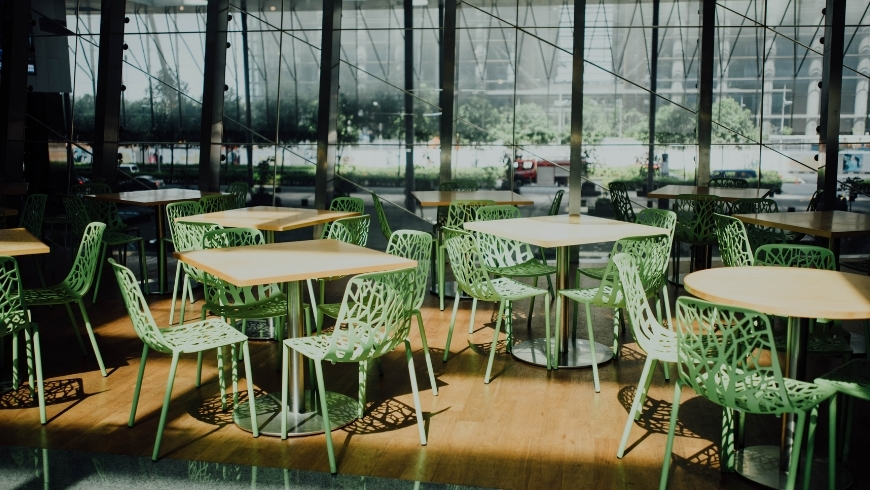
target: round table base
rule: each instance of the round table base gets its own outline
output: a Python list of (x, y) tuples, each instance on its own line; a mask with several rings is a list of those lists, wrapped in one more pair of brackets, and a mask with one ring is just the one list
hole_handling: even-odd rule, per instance
[[(577, 368), (591, 366), (593, 362), (589, 341), (582, 339), (569, 340), (567, 352), (560, 353), (558, 368)], [(539, 366), (546, 366), (545, 344), (547, 340), (543, 338), (537, 338), (520, 342), (512, 347), (512, 355), (520, 361)], [(596, 342), (595, 346), (596, 352), (596, 364), (601, 364), (612, 359), (613, 355), (612, 350), (608, 347)], [(555, 339), (550, 339), (551, 349), (555, 349)]]
[[(756, 446), (746, 448), (737, 452), (735, 468), (736, 472), (747, 479), (767, 487), (777, 489), (785, 489), (788, 477), (787, 472), (781, 471), (779, 466), (780, 446)], [(814, 459), (811, 474), (811, 482), (809, 488), (827, 488), (828, 470), (828, 461), (821, 459)], [(837, 490), (849, 488), (853, 482), (852, 474), (843, 466), (837, 464)], [(799, 486), (802, 479), (803, 465), (800, 465), (797, 481)]]
[[(257, 418), (260, 435), (276, 437), (281, 437), (281, 393), (270, 393), (256, 398)], [(313, 408), (310, 391), (305, 391), (305, 413), (288, 412), (288, 437), (312, 435), (323, 433), (323, 419)], [(331, 429), (335, 430), (345, 426), (357, 419), (358, 401), (345, 395), (332, 392), (326, 392)], [(233, 413), (233, 420), (236, 425), (245, 431), (252, 432), (249, 403), (246, 401), (239, 404)]]

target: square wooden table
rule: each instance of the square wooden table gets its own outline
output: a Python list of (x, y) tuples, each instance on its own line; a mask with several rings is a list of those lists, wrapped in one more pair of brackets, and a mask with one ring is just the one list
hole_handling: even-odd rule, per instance
[[(665, 234), (666, 230), (660, 228), (585, 215), (557, 215), (503, 220), (469, 222), (463, 226), (467, 230), (489, 234), (504, 238), (516, 240), (541, 247), (556, 249), (556, 290), (569, 288), (569, 246), (615, 241), (629, 236), (651, 236)], [(592, 365), (593, 361), (588, 341), (579, 339), (573, 340), (568, 327), (568, 301), (563, 301), (558, 328), (562, 331), (562, 343), (557, 350), (559, 367), (580, 367)], [(513, 355), (522, 361), (542, 366), (546, 365), (545, 346), (549, 339), (538, 338), (524, 341), (513, 347)], [(613, 358), (610, 347), (596, 343), (596, 365)]]
[(274, 243), (274, 231), (285, 231), (332, 222), (338, 219), (360, 215), (356, 212), (334, 211), (303, 208), (290, 208), (266, 206), (257, 206), (177, 218), (176, 221), (207, 223), (217, 224), (226, 227), (246, 227), (253, 228), (267, 232), (267, 242)]
[(5, 256), (16, 256), (46, 254), (50, 252), (50, 248), (24, 228), (15, 228), (13, 229), (0, 229), (0, 255)]
[(11, 208), (0, 208), (0, 212), (2, 212), (3, 216), (7, 217), (16, 216), (19, 214), (17, 209)]
[(158, 190), (148, 190), (114, 193), (83, 196), (86, 198), (123, 204), (147, 207), (156, 207), (156, 223), (159, 271), (159, 291), (163, 295), (166, 281), (166, 262), (164, 240), (165, 235), (164, 224), (165, 204), (177, 202), (200, 200), (203, 196), (221, 194), (217, 192), (208, 192), (186, 189), (160, 189)]
[(656, 198), (665, 201), (664, 207), (661, 202), (659, 207), (664, 209), (668, 207), (666, 200), (677, 198), (680, 195), (686, 194), (705, 195), (715, 195), (724, 201), (731, 202), (741, 199), (763, 198), (771, 194), (771, 189), (745, 189), (679, 185), (668, 185), (648, 193), (646, 197), (652, 199)]
[(747, 223), (827, 238), (831, 249), (839, 264), (840, 238), (870, 236), (870, 215), (844, 211), (809, 211), (807, 212), (790, 212), (747, 214), (734, 214), (733, 217)]
[(499, 205), (533, 205), (534, 201), (514, 192), (505, 190), (501, 191), (496, 190), (494, 191), (414, 191), (412, 194), (421, 207), (449, 206), (451, 202), (458, 200), (490, 200), (494, 201)]
[[(416, 267), (416, 261), (329, 239), (277, 243), (255, 246), (224, 248), (173, 253), (176, 258), (237, 286), (252, 286), (270, 283), (287, 283), (288, 315), (287, 334), (292, 338), (304, 336), (303, 323), (302, 283), (308, 279), (373, 272), (387, 271)], [(312, 400), (306, 398), (304, 388), (305, 357), (294, 351), (290, 360), (289, 436), (323, 433), (322, 421)], [(280, 393), (272, 393), (257, 399), (260, 435), (281, 436)], [(327, 392), (330, 409), (330, 421), (335, 430), (356, 419), (357, 400), (335, 393)], [(252, 429), (247, 403), (242, 403), (233, 413), (235, 424), (248, 431)], [(282, 347), (279, 340), (279, 354)]]

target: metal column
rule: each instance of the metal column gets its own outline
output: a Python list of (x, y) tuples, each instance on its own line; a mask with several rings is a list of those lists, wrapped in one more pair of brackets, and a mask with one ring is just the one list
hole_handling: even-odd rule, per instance
[(820, 161), (824, 163), (824, 179), (823, 188), (824, 210), (836, 210), (836, 201), (838, 162), (843, 60), (846, 0), (827, 0), (824, 18), (825, 28), (823, 41), (824, 47), (821, 95), (820, 142)]
[(708, 185), (710, 178), (710, 170), (712, 131), (712, 115), (713, 93), (714, 64), (715, 24), (715, 0), (702, 0), (700, 10), (701, 22), (700, 55), (698, 106), (697, 123), (696, 127), (698, 144), (699, 145), (696, 178), (697, 185)]
[[(585, 43), (585, 16), (586, 0), (574, 0), (574, 31), (572, 85), (571, 113), (570, 152), (569, 177), (569, 195), (568, 210), (570, 215), (579, 215), (581, 210), (581, 191), (584, 166), (582, 148), (583, 110), (584, 59)], [(563, 305), (563, 319), (567, 316), (567, 300)]]
[(414, 163), (414, 102), (412, 94), (414, 89), (413, 83), (414, 69), (413, 65), (414, 61), (413, 52), (414, 45), (413, 38), (413, 0), (404, 0), (404, 23), (405, 27), (404, 38), (404, 63), (405, 89), (404, 102), (405, 152), (406, 159), (405, 176), (405, 207), (412, 212), (415, 210), (415, 200), (412, 194), (415, 188)]
[(123, 54), (126, 0), (103, 0), (101, 4), (100, 38), (97, 82), (95, 100), (95, 112), (100, 116), (95, 118), (93, 158), (93, 175), (104, 179), (107, 184), (114, 188), (117, 180), (118, 155), (123, 65)]
[[(653, 26), (651, 36), (650, 69), (649, 128), (649, 143), (647, 177), (647, 191), (651, 193), (654, 189), (655, 136), (655, 132), (656, 128), (655, 123), (657, 96), (657, 72), (658, 68), (659, 34), (660, 0), (653, 0), (653, 17), (652, 22)], [(652, 207), (650, 202), (649, 207)]]
[(440, 101), (441, 113), (440, 141), (441, 147), (440, 182), (452, 180), (452, 154), (454, 127), (454, 112), (455, 90), (457, 5), (456, 0), (444, 0), (444, 8), (441, 40), (442, 62), (440, 67), (441, 85)]
[(228, 45), (227, 29), (228, 31), (229, 0), (210, 0), (207, 7), (205, 44), (203, 98), (200, 139), (199, 190), (204, 191), (220, 191), (220, 170), (222, 143), (226, 60)]
[(337, 123), (340, 59), (342, 0), (323, 0), (322, 48), (321, 52), (319, 98), (317, 129), (317, 154), (315, 186), (315, 208), (326, 209), (333, 198), (337, 146), (338, 142), (337, 131)]

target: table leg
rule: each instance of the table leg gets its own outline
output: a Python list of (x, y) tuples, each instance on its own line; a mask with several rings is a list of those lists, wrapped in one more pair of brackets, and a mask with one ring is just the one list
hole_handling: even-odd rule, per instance
[[(546, 342), (550, 342), (556, 350), (557, 354), (556, 366), (566, 368), (588, 367), (594, 364), (589, 340), (582, 339), (573, 339), (569, 327), (568, 316), (570, 301), (561, 301), (561, 310), (558, 315), (560, 321), (554, 328), (561, 333), (561, 345), (555, 346), (554, 339), (535, 338), (518, 343), (513, 348), (512, 355), (521, 361), (540, 366), (546, 366)], [(555, 287), (557, 292), (569, 288), (569, 255), (570, 247), (556, 247), (556, 280)], [(612, 351), (608, 346), (595, 342), (595, 363), (600, 364), (609, 360), (613, 357)]]
[(158, 254), (158, 271), (159, 293), (164, 295), (164, 289), (166, 281), (166, 256), (164, 239), (165, 235), (164, 228), (164, 221), (165, 205), (157, 205), (157, 212), (156, 223)]
[(831, 237), (827, 240), (829, 240), (829, 248), (834, 255), (835, 259), (835, 264), (836, 270), (840, 271), (840, 262), (839, 264), (840, 256), (840, 244), (841, 240), (838, 238)]
[[(308, 361), (302, 354), (290, 349), (288, 381), (288, 435), (292, 437), (323, 433), (323, 420), (319, 413), (319, 404), (305, 389), (305, 365)], [(281, 437), (281, 391), (256, 397), (257, 417), (261, 435), (277, 437)], [(306, 336), (304, 325), (303, 281), (287, 283), (288, 316), (285, 335), (290, 338), (298, 338)], [(358, 400), (333, 392), (326, 392), (327, 403), (332, 430), (338, 429), (357, 419)], [(234, 424), (247, 431), (252, 431), (249, 404), (243, 401), (233, 412)], [(279, 338), (278, 348), (280, 353), (283, 349), (283, 338)]]

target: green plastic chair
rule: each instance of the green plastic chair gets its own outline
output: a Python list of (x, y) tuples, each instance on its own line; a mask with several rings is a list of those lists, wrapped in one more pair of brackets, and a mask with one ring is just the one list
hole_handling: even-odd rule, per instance
[[(807, 416), (809, 421), (806, 461), (812, 461), (818, 405), (836, 392), (831, 388), (783, 377), (775, 350), (771, 328), (767, 316), (757, 311), (722, 305), (683, 296), (676, 300), (677, 316), (676, 323), (679, 378), (675, 384), (673, 404), (660, 483), (661, 490), (667, 486), (674, 436), (683, 386), (688, 386), (697, 394), (723, 407), (723, 436), (720, 453), (720, 465), (724, 471), (733, 472), (735, 464), (734, 411), (739, 412), (742, 423), (745, 413), (770, 415), (797, 414), (797, 420), (786, 488), (793, 489), (796, 481)], [(760, 357), (765, 349), (771, 352), (769, 366), (759, 363)], [(811, 464), (804, 468), (804, 488), (808, 488)]]
[[(359, 215), (365, 214), (365, 203), (361, 198), (347, 197), (336, 197), (331, 201), (329, 210), (334, 211), (353, 212), (361, 214)], [(326, 223), (321, 234), (321, 238), (325, 238), (329, 237), (329, 231), (333, 223)]]
[(88, 195), (104, 194), (113, 193), (109, 185), (104, 183), (90, 182), (89, 183), (79, 184), (71, 186), (69, 190), (69, 194), (74, 196), (81, 197)]
[[(426, 232), (409, 230), (398, 230), (391, 234), (385, 253), (417, 261), (416, 275), (414, 281), (414, 300), (411, 313), (416, 317), (432, 388), (433, 395), (437, 396), (438, 392), (422, 316), (420, 309), (426, 297), (426, 284), (428, 280), (433, 239), (432, 235)], [(317, 307), (322, 315), (337, 319), (342, 303), (331, 303), (329, 304), (321, 304)]]
[[(560, 320), (560, 309), (563, 298), (574, 301), (575, 333), (579, 302), (585, 305), (587, 329), (592, 359), (597, 359), (596, 354), (591, 307), (594, 306), (614, 309), (612, 356), (618, 357), (619, 349), (619, 333), (621, 322), (619, 311), (625, 304), (617, 271), (611, 258), (604, 276), (599, 286), (588, 288), (565, 289), (558, 292), (556, 303), (557, 326)], [(611, 256), (614, 257), (621, 253), (631, 254), (642, 266), (639, 272), (646, 292), (646, 297), (657, 295), (663, 285), (669, 250), (668, 245), (670, 237), (666, 234), (640, 237), (628, 237), (618, 240), (614, 245)], [(600, 386), (597, 363), (592, 363), (594, 388), (596, 393), (600, 392)], [(561, 329), (557, 333), (557, 345), (561, 345)]]
[[(176, 243), (176, 250), (180, 252), (199, 250), (203, 250), (203, 240), (206, 233), (216, 230), (223, 229), (223, 227), (215, 224), (194, 222), (176, 221), (175, 235)], [(192, 295), (192, 286), (189, 281), (192, 280), (204, 285), (205, 280), (203, 271), (189, 264), (179, 260), (178, 263), (181, 267), (183, 273), (182, 282), (181, 303), (179, 313), (180, 318), (179, 325), (183, 324), (186, 310), (186, 299), (188, 295)], [(176, 297), (173, 293), (172, 308), (174, 308)], [(178, 282), (179, 277), (177, 268), (176, 283)]]
[(380, 226), (382, 233), (387, 240), (389, 240), (393, 232), (392, 231), (386, 216), (381, 200), (378, 195), (373, 192), (371, 194), (373, 201), (376, 213)]
[[(28, 372), (30, 396), (37, 399), (39, 408), (41, 425), (47, 423), (41, 354), (39, 326), (35, 323), (31, 322), (24, 289), (16, 260), (12, 257), (0, 256), (0, 342), (5, 342), (5, 337), (12, 336), (12, 389), (16, 391), (19, 387), (18, 356), (18, 332), (24, 332), (25, 338), (25, 348)], [(36, 375), (36, 384), (34, 384), (34, 364)]]
[(75, 185), (70, 187), (70, 194), (82, 198), (86, 210), (91, 220), (105, 223), (107, 226), (107, 232), (139, 232), (138, 228), (129, 226), (122, 220), (116, 204), (112, 202), (92, 199), (84, 199), (85, 195), (107, 194), (112, 193), (111, 187), (104, 183), (91, 182), (89, 183)]
[[(179, 202), (170, 203), (165, 206), (167, 222), (170, 230), (170, 236), (164, 238), (164, 242), (171, 244), (175, 250), (180, 251), (177, 245), (176, 219), (184, 217), (202, 214), (201, 207), (197, 201), (183, 201)], [(169, 324), (173, 324), (177, 293), (182, 269), (181, 261), (177, 261), (176, 266), (175, 282), (173, 288), (173, 298), (170, 313)], [(190, 304), (194, 304), (194, 298), (192, 292), (192, 288), (188, 288)]]
[[(541, 295), (545, 296), (545, 327), (547, 368), (551, 370), (550, 337), (550, 300), (549, 291), (527, 285), (506, 277), (490, 279), (488, 270), (484, 266), (476, 240), (472, 234), (458, 228), (444, 227), (444, 232), (446, 252), (449, 256), (458, 287), (473, 299), (470, 320), (470, 331), (473, 331), (476, 308), (478, 300), (499, 303), (496, 324), (485, 375), (484, 382), (489, 383), (501, 325), (506, 310), (511, 311), (511, 302)], [(459, 291), (456, 293), (443, 359), (446, 363), (448, 356), (460, 299)], [(512, 349), (512, 339), (511, 322), (506, 322), (507, 343), (505, 348), (509, 353)]]
[(737, 178), (718, 177), (714, 178), (711, 178), (708, 185), (709, 187), (720, 188), (726, 188), (747, 189), (749, 184), (747, 180)]
[(629, 197), (626, 184), (622, 182), (611, 182), (608, 187), (610, 192), (611, 199), (616, 220), (632, 223), (636, 222), (637, 218), (633, 209), (632, 203)]
[(719, 246), (720, 255), (724, 265), (727, 267), (733, 267), (750, 266), (754, 265), (754, 258), (749, 240), (743, 223), (738, 219), (719, 214), (714, 214), (714, 221), (716, 225), (715, 232)]
[(92, 284), (97, 267), (97, 259), (101, 246), (101, 240), (106, 228), (105, 224), (95, 222), (87, 225), (81, 235), (81, 241), (74, 261), (69, 273), (65, 279), (57, 285), (44, 288), (24, 289), (24, 302), (31, 307), (36, 306), (65, 305), (83, 355), (87, 354), (70, 304), (74, 303), (78, 305), (81, 314), (96, 357), (102, 376), (108, 376), (93, 331), (92, 326), (82, 299)]
[(281, 438), (286, 439), (287, 433), (288, 368), (291, 348), (314, 361), (322, 418), (331, 473), (337, 473), (322, 365), (322, 361), (339, 362), (353, 362), (359, 364), (359, 405), (357, 409), (358, 418), (364, 416), (366, 401), (366, 383), (368, 362), (392, 351), (400, 344), (404, 343), (421, 445), (427, 444), (411, 348), (408, 338), (410, 327), (410, 312), (414, 297), (414, 278), (416, 271), (412, 268), (392, 272), (361, 274), (351, 279), (346, 288), (336, 325), (332, 332), (307, 337), (286, 339), (283, 343), (282, 372), (282, 399)]
[[(444, 192), (472, 192), (480, 190), (477, 181), (467, 180), (457, 180), (455, 181), (447, 181), (439, 183), (439, 191)], [(436, 222), (433, 228), (433, 233), (437, 240), (439, 247), (442, 242), (440, 239), (440, 229), (447, 224), (447, 220), (449, 212), (449, 206), (438, 206), (436, 211)]]
[(695, 270), (695, 246), (711, 247), (716, 244), (715, 233), (715, 223), (713, 219), (713, 213), (730, 214), (726, 212), (722, 212), (727, 205), (717, 196), (711, 195), (696, 195), (688, 194), (678, 196), (674, 203), (674, 211), (677, 217), (677, 222), (674, 235), (676, 252), (673, 256), (674, 260), (672, 270), (672, 280), (675, 284), (679, 284), (679, 273), (681, 253), (680, 243), (687, 243), (691, 246), (690, 265), (690, 272)]
[[(24, 228), (38, 239), (42, 237), (43, 218), (48, 196), (44, 194), (31, 194), (25, 200), (19, 220), (19, 226)], [(32, 255), (41, 286), (45, 288), (45, 283), (40, 259), (41, 257), (37, 255)]]
[[(542, 276), (546, 278), (551, 296), (555, 296), (555, 292), (550, 275), (556, 273), (556, 268), (540, 261), (534, 256), (530, 245), (515, 240), (507, 239), (484, 233), (475, 233), (479, 250), (485, 266), (490, 273), (499, 276), (511, 278), (530, 277), (534, 278), (532, 286), (537, 287), (538, 278)], [(505, 219), (520, 218), (520, 212), (517, 207), (509, 205), (492, 205), (478, 208), (476, 213), (477, 221), (487, 221)], [(530, 301), (527, 324), (530, 329), (534, 308), (535, 296)]]
[[(563, 198), (565, 191), (560, 189), (554, 196), (553, 200), (546, 216), (553, 216), (558, 215), (561, 207), (561, 202)], [(549, 265), (546, 256), (544, 247), (538, 247), (538, 251), (540, 260), (543, 264)]]
[[(634, 339), (647, 356), (617, 452), (618, 459), (623, 457), (633, 422), (640, 418), (655, 368), (659, 361), (665, 366), (669, 363), (677, 363), (676, 333), (662, 324), (653, 313), (647, 301), (644, 285), (638, 270), (637, 260), (630, 254), (620, 253), (613, 258), (613, 262), (618, 272), (624, 298), (624, 308), (627, 312)], [(667, 302), (665, 302), (666, 318), (670, 319), (670, 310)]]
[(226, 191), (236, 199), (233, 205), (234, 209), (246, 208), (247, 196), (250, 188), (246, 182), (234, 182), (229, 184)]
[[(444, 226), (447, 227), (462, 229), (465, 222), (474, 221), (477, 219), (476, 212), (480, 207), (495, 205), (495, 201), (489, 200), (457, 200), (450, 203), (446, 222)], [(444, 296), (446, 268), (446, 255), (443, 234), (439, 234), (440, 239), (437, 245), (436, 252), (436, 275), (438, 282), (439, 304), (440, 310), (444, 311)]]
[(850, 448), (850, 441), (853, 431), (854, 405), (855, 398), (870, 402), (870, 360), (859, 359), (847, 363), (820, 377), (815, 379), (815, 383), (835, 390), (839, 393), (848, 396), (846, 400), (846, 422), (844, 428), (842, 446), (837, 445), (837, 431), (831, 428), (837, 428), (838, 396), (830, 397), (829, 420), (829, 444), (828, 473), (829, 488), (836, 489), (836, 466), (838, 460), (844, 463), (848, 460)]
[[(217, 350), (217, 361), (222, 411), (226, 409), (226, 391), (223, 370), (223, 346), (230, 346), (233, 389), (233, 404), (238, 407), (238, 346), (243, 351), (248, 397), (254, 437), (259, 436), (251, 365), (247, 337), (225, 322), (215, 319), (202, 321), (174, 327), (158, 328), (135, 278), (129, 269), (109, 259), (119, 285), (125, 305), (135, 331), (144, 344), (128, 422), (128, 426), (133, 427), (148, 353), (150, 349), (165, 354), (172, 354), (169, 376), (151, 460), (157, 461), (158, 457), (179, 359), (181, 354), (200, 353), (213, 349)], [(199, 375), (195, 386), (199, 387)]]
[[(746, 222), (745, 227), (749, 242), (753, 249), (765, 244), (780, 243), (790, 243), (800, 240), (804, 235), (797, 236), (792, 232), (787, 232), (780, 229), (758, 225)], [(744, 214), (775, 213), (779, 212), (777, 202), (771, 199), (740, 199), (732, 202), (732, 214)]]
[(211, 195), (200, 197), (199, 204), (201, 208), (202, 214), (225, 211), (235, 208), (237, 201), (237, 197), (230, 194), (218, 194), (214, 195)]

